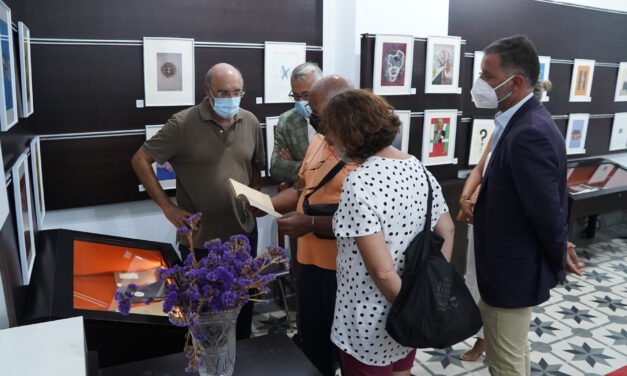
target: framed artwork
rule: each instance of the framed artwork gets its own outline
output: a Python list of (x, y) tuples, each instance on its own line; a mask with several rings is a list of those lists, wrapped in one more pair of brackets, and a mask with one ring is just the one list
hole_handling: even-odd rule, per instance
[(489, 145), (490, 138), (495, 127), (493, 119), (473, 119), (473, 123), (470, 147), (468, 163), (470, 165), (477, 165), (479, 162), (485, 150)]
[(15, 60), (14, 55), (11, 10), (4, 2), (0, 1), (0, 53), (4, 70), (3, 79), (0, 80), (0, 129), (5, 132), (18, 122), (18, 115), (15, 77)]
[(380, 95), (406, 95), (411, 94), (411, 85), (413, 69), (413, 57), (414, 37), (411, 35), (391, 35), (377, 34), (375, 41), (375, 51), (373, 75), (373, 93)]
[(614, 116), (614, 120), (610, 140), (609, 151), (611, 151), (627, 149), (627, 112), (623, 112), (621, 113), (616, 113)]
[(445, 37), (428, 37), (426, 57), (425, 88), (425, 93), (461, 93), (461, 89), (459, 86), (459, 76), (461, 44), (461, 37), (447, 36)]
[(299, 65), (306, 62), (306, 43), (272, 42), (266, 41), (264, 51), (264, 89), (265, 103), (291, 103), (292, 101), (288, 96), (291, 90), (291, 75), (294, 68)]
[[(550, 79), (549, 78), (550, 67), (551, 57), (549, 56), (539, 56), (539, 65), (540, 69), (539, 80), (545, 81)], [(546, 91), (542, 92), (541, 102), (548, 102), (549, 98)]]
[[(176, 174), (171, 164), (167, 161), (162, 164), (155, 162), (152, 164), (153, 170), (161, 186), (164, 190), (176, 189)], [(146, 133), (146, 140), (150, 139), (159, 132), (159, 131), (163, 126), (163, 124), (159, 125), (145, 125)], [(144, 191), (146, 189), (142, 186), (140, 186), (140, 191)]]
[(44, 228), (43, 224), (46, 211), (45, 209), (44, 192), (41, 155), (40, 140), (38, 135), (31, 140), (30, 147), (31, 154), (30, 155), (30, 160), (32, 175), (32, 180), (34, 203), (37, 223), (39, 230)]
[(627, 62), (620, 62), (619, 66), (616, 85), (615, 98), (615, 102), (622, 102), (627, 101)]
[(31, 55), (30, 40), (30, 31), (26, 25), (20, 21), (18, 24), (18, 41), (20, 60), (20, 72), (21, 94), (21, 117), (29, 117), (34, 111), (32, 81)]
[(409, 139), (410, 135), (411, 121), (411, 111), (407, 110), (395, 110), (395, 114), (399, 117), (401, 124), (399, 132), (393, 142), (392, 145), (398, 149), (406, 153), (408, 152)]
[(195, 105), (195, 100), (194, 43), (194, 39), (184, 38), (143, 37), (143, 44), (145, 105), (146, 107), (160, 106), (174, 106)]
[(270, 175), (271, 160), (274, 147), (274, 129), (278, 124), (279, 120), (279, 116), (275, 116), (273, 117), (266, 117), (265, 122), (266, 120), (266, 134), (267, 156), (267, 167), (268, 175)]
[(15, 164), (12, 168), (12, 178), (14, 190), (15, 212), (16, 216), (19, 251), (20, 253), (20, 262), (23, 284), (28, 286), (30, 277), (34, 263), (36, 252), (35, 247), (32, 214), (32, 204), (29, 174), (29, 170), (27, 160), (27, 154), (25, 153), (20, 156)]
[(603, 184), (609, 176), (611, 172), (613, 172), (615, 168), (613, 164), (609, 163), (605, 163), (598, 165), (598, 166), (588, 181), (588, 184)]
[(569, 115), (567, 131), (565, 139), (566, 145), (566, 150), (568, 155), (577, 154), (586, 154), (585, 144), (589, 119), (589, 114), (585, 113), (574, 113)]
[[(4, 167), (0, 169), (0, 182), (2, 185), (0, 188), (0, 227), (3, 226), (10, 212), (8, 197), (5, 181), (6, 181), (5, 176)], [(4, 166), (3, 162), (1, 145), (0, 147), (0, 162), (2, 166)]]
[(454, 109), (450, 110), (425, 110), (424, 115), (423, 137), (422, 148), (422, 163), (427, 166), (431, 165), (456, 164), (458, 160), (454, 159), (457, 115), (457, 110)]
[[(480, 77), (481, 73), (481, 63), (483, 58), (485, 54), (483, 51), (476, 51), (474, 52), (473, 65), (473, 73), (471, 85), (472, 86), (476, 80)], [(474, 102), (473, 98), (472, 100), (472, 94), (471, 96), (469, 92), (470, 98), (470, 100)]]
[(590, 95), (594, 72), (595, 60), (579, 59), (575, 59), (571, 81), (569, 102), (590, 102), (591, 99)]

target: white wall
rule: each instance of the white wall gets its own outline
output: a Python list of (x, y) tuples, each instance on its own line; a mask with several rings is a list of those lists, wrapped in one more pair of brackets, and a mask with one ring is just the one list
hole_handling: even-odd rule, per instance
[(360, 35), (366, 33), (375, 34), (379, 33), (412, 35), (416, 37), (426, 37), (432, 35), (448, 35), (449, 0), (442, 0), (426, 2), (411, 0), (324, 0), (323, 7), (323, 66), (326, 74), (339, 74), (351, 80), (357, 86), (359, 85), (360, 63)]

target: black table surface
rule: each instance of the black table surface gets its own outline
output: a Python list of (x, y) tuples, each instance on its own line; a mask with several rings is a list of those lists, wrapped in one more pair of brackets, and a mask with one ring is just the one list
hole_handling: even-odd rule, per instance
[[(238, 341), (236, 347), (236, 359), (234, 376), (295, 376), (316, 376), (321, 375), (319, 372), (287, 335), (283, 334), (269, 334), (269, 335)], [(100, 376), (189, 376), (194, 374), (184, 372), (188, 361), (182, 352), (161, 357), (100, 369)]]

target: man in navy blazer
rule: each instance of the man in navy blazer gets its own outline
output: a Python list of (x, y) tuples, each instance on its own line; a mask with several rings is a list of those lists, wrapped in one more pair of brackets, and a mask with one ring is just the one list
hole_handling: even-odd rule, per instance
[(477, 277), (481, 298), (479, 305), (483, 317), (488, 365), (491, 375), (530, 375), (530, 369), (527, 336), (532, 308), (549, 299), (549, 291), (563, 278), (567, 239), (566, 153), (564, 140), (546, 108), (533, 97), (532, 91), (539, 75), (538, 55), (532, 43), (527, 37), (518, 35), (501, 39), (487, 46), (481, 65), (482, 72), (471, 91), (476, 107), (497, 109), (491, 154), (474, 211), (474, 229)]

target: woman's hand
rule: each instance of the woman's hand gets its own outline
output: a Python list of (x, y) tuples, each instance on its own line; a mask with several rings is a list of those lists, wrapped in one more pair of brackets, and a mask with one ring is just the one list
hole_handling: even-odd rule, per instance
[(466, 199), (460, 201), (460, 209), (455, 220), (470, 223), (472, 223), (475, 204), (475, 201)]

